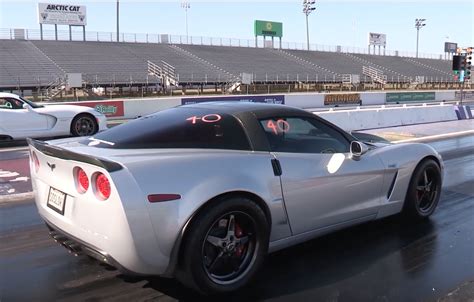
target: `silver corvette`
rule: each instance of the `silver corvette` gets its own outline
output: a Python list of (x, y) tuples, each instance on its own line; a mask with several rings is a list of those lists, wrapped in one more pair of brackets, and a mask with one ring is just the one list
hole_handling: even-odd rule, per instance
[(248, 103), (204, 103), (168, 109), (107, 130), (90, 138), (76, 138), (46, 143), (29, 139), (31, 170), (38, 211), (46, 223), (53, 238), (75, 254), (86, 254), (130, 274), (176, 277), (186, 285), (206, 294), (229, 292), (246, 285), (255, 275), (267, 254), (340, 229), (402, 212), (407, 220), (425, 219), (433, 213), (438, 203), (442, 181), (443, 162), (439, 154), (430, 146), (423, 144), (364, 143), (335, 126), (307, 111), (285, 106)]

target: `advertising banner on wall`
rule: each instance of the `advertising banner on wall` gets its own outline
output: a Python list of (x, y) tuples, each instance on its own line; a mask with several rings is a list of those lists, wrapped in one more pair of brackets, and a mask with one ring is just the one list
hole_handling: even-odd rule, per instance
[(401, 93), (387, 93), (386, 96), (386, 102), (389, 103), (393, 103), (400, 102), (398, 103), (407, 102), (411, 102), (430, 101), (434, 101), (435, 99), (435, 92), (405, 92)]
[[(474, 91), (463, 91), (463, 99), (466, 100), (474, 100)], [(456, 91), (455, 94), (455, 98), (456, 100), (460, 100), (461, 98), (461, 93), (458, 91)]]
[(182, 105), (192, 104), (206, 102), (232, 101), (239, 102), (253, 102), (257, 103), (280, 104), (285, 104), (285, 95), (258, 95), (254, 96), (250, 95), (243, 95), (241, 96), (214, 97), (192, 98), (181, 98)]
[(38, 19), (40, 24), (49, 24), (68, 25), (83, 26), (87, 25), (86, 6), (69, 4), (60, 4), (42, 3), (38, 3)]
[(449, 42), (445, 42), (444, 51), (446, 53), (457, 53), (457, 43)]
[(78, 102), (73, 105), (77, 105), (90, 107), (102, 113), (108, 117), (123, 117), (124, 115), (124, 106), (123, 101), (93, 101), (89, 102)]
[(357, 105), (361, 104), (361, 97), (359, 93), (349, 93), (345, 94), (328, 94), (324, 96), (324, 105), (328, 106), (341, 105)]
[(386, 45), (386, 34), (374, 33), (369, 33), (369, 45), (381, 46), (385, 47)]

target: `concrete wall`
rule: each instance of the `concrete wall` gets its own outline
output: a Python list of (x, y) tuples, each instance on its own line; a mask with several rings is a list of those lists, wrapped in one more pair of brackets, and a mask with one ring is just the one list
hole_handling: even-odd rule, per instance
[(289, 94), (285, 95), (285, 104), (289, 106), (297, 107), (306, 109), (307, 108), (313, 108), (324, 107), (324, 94), (320, 93), (307, 93), (303, 94)]
[[(449, 105), (412, 106), (383, 108), (376, 108), (344, 110), (343, 104), (335, 111), (322, 111), (317, 114), (347, 130), (368, 129), (413, 124), (452, 120), (458, 119), (453, 106)], [(168, 98), (118, 99), (108, 101), (86, 102), (92, 107), (97, 109), (106, 108), (110, 111), (118, 112), (115, 114), (107, 114), (109, 119), (127, 119), (145, 115), (168, 108), (174, 107), (182, 104), (182, 97), (172, 97)], [(325, 93), (298, 93), (296, 94), (284, 94), (284, 100), (286, 105), (307, 109), (314, 108), (324, 108), (329, 109), (335, 106), (325, 106)], [(386, 92), (357, 92), (360, 96), (363, 106), (383, 105), (386, 103)], [(455, 99), (455, 91), (436, 91), (434, 100), (426, 101), (430, 102), (451, 101)], [(355, 94), (352, 92), (331, 93), (332, 96), (336, 95)], [(120, 107), (120, 108), (114, 111), (114, 107)], [(347, 105), (353, 108), (356, 105)], [(270, 100), (272, 95), (267, 96)], [(218, 96), (213, 98), (219, 100)], [(80, 102), (72, 104), (82, 104)], [(392, 101), (391, 105), (395, 105)]]
[(347, 131), (389, 127), (434, 122), (456, 120), (458, 119), (455, 112), (453, 105), (435, 105), (431, 106), (421, 106), (411, 107), (407, 106), (371, 109), (363, 109), (316, 112), (316, 114), (337, 125)]
[(455, 100), (455, 91), (439, 91), (435, 93), (436, 98), (435, 101), (439, 102), (444, 101), (448, 101)]
[(124, 100), (124, 118), (134, 118), (138, 116), (144, 116), (150, 114), (154, 112), (181, 105), (181, 98), (157, 98), (155, 99), (140, 99)]

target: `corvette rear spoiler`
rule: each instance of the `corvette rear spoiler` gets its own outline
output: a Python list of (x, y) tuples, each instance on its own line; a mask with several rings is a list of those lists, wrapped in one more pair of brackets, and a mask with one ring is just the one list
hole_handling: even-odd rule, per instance
[(46, 143), (42, 141), (27, 138), (28, 145), (33, 147), (44, 154), (50, 156), (66, 160), (72, 160), (86, 163), (97, 166), (103, 168), (109, 172), (119, 171), (124, 167), (118, 163), (104, 159), (102, 159), (88, 155), (77, 153), (52, 145)]

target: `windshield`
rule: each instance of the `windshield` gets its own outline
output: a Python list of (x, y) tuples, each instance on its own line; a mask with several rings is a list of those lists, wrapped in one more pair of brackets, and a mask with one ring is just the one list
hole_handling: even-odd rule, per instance
[(21, 97), (19, 97), (20, 99), (29, 105), (33, 108), (40, 108), (44, 107), (43, 105), (39, 105), (31, 101), (25, 99)]

